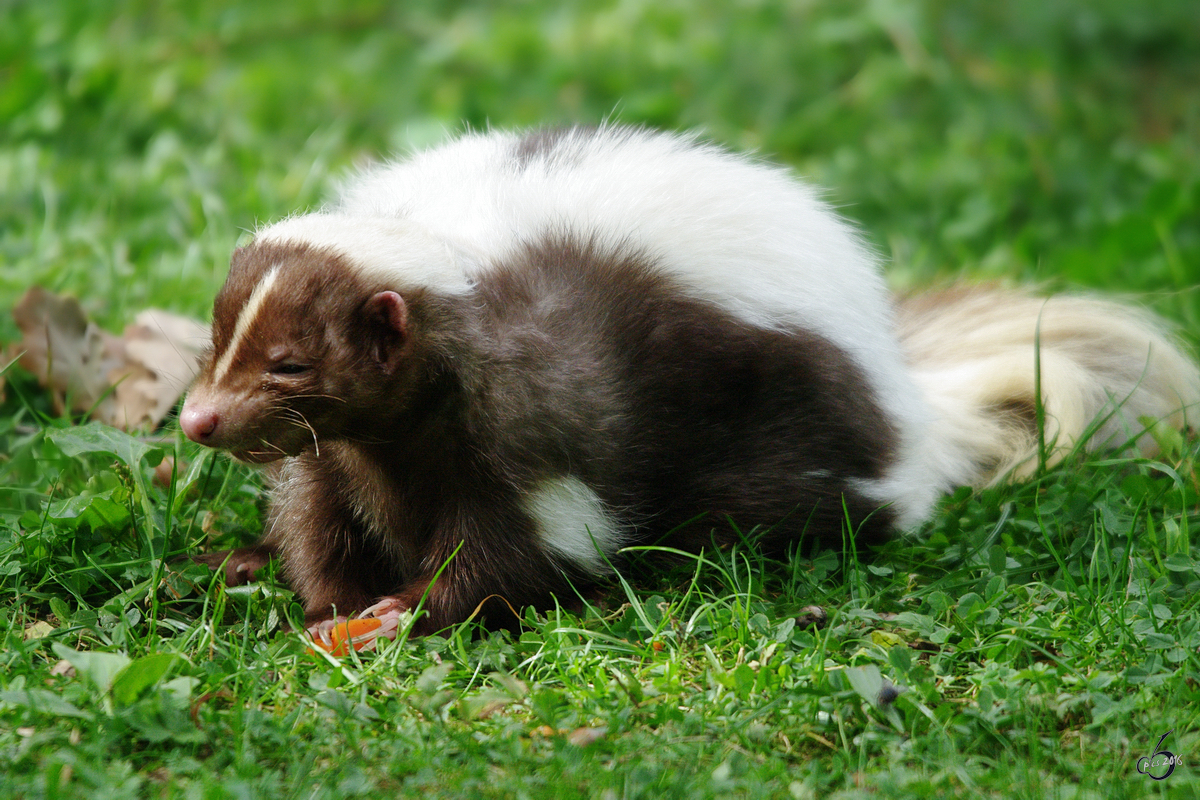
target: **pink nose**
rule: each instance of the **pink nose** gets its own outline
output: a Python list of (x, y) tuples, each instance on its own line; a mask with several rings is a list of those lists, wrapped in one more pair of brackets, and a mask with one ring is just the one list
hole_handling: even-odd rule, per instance
[(181, 428), (190, 439), (201, 444), (208, 444), (219, 426), (219, 417), (215, 410), (204, 408), (195, 408), (185, 404), (179, 418)]

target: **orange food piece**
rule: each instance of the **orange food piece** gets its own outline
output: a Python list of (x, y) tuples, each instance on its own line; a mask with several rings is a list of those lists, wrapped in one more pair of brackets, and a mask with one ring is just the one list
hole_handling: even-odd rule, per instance
[(329, 633), (333, 644), (329, 646), (319, 639), (314, 639), (314, 645), (336, 656), (343, 656), (348, 654), (350, 646), (359, 651), (367, 642), (354, 642), (353, 640), (381, 627), (382, 621), (376, 618), (362, 618), (349, 620), (336, 624)]

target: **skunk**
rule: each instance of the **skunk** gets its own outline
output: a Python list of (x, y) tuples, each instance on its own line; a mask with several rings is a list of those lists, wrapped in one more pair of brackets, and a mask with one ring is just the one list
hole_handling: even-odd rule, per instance
[(187, 437), (250, 462), (283, 461), (260, 545), (203, 558), (240, 583), (276, 554), (316, 633), (355, 612), (383, 620), (380, 635), (393, 636), (399, 614), (423, 605), (415, 632), (432, 632), (469, 618), (490, 598), (515, 609), (569, 600), (619, 566), (622, 548), (645, 543), (697, 552), (757, 528), (759, 546), (778, 553), (803, 537), (840, 543), (845, 531), (869, 542), (925, 521), (938, 497), (956, 485), (983, 486), (1036, 468), (1039, 440), (1052, 443), (1051, 461), (1078, 444), (1154, 446), (1141, 420), (1154, 417), (1183, 428), (1200, 404), (1200, 372), (1152, 316), (1109, 301), (961, 287), (903, 300), (890, 296), (869, 247), (811, 188), (780, 168), (686, 136), (618, 126), (472, 134), (356, 177), (329, 208), (267, 225), (233, 255), (229, 277), (214, 301), (211, 350), (179, 416)]

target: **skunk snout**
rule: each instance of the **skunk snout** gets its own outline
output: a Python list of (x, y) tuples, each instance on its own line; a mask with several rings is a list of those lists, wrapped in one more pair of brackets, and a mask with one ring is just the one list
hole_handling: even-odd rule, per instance
[(185, 403), (179, 417), (180, 426), (189, 439), (201, 444), (212, 446), (214, 442), (214, 436), (219, 426), (219, 416), (214, 409), (193, 406), (189, 403)]

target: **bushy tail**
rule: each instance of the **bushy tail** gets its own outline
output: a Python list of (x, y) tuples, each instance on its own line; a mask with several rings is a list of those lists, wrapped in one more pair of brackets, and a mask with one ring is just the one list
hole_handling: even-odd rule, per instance
[(954, 484), (980, 486), (1029, 475), (1038, 467), (1038, 375), (1048, 463), (1055, 463), (1082, 441), (1090, 449), (1134, 444), (1149, 456), (1157, 449), (1142, 419), (1162, 420), (1179, 427), (1200, 427), (1200, 371), (1152, 315), (1114, 302), (1078, 297), (1042, 298), (1013, 291), (960, 288), (897, 301), (898, 334), (916, 382), (934, 410), (933, 434), (944, 465), (957, 474), (947, 476)]

